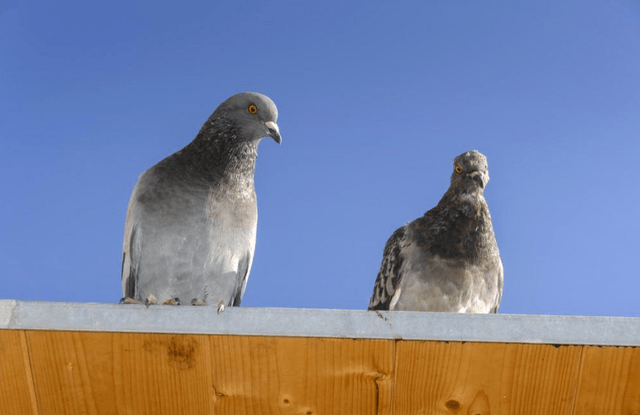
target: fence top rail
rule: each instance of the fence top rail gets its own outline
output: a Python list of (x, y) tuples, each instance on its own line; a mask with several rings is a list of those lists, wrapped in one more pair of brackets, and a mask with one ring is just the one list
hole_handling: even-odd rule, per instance
[(502, 314), (492, 315), (420, 312), (381, 312), (361, 310), (230, 307), (218, 315), (216, 307), (155, 305), (151, 306), (96, 303), (76, 303), (0, 300), (0, 329), (89, 331), (235, 335), (340, 338), (488, 342), (511, 343), (603, 345), (612, 346), (640, 346), (640, 318)]

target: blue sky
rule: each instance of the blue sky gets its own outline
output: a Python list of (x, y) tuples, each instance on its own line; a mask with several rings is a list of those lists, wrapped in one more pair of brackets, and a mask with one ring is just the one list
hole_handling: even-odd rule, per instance
[(368, 304), (386, 240), (394, 230), (434, 206), (447, 188), (454, 156), (475, 148), (488, 156), (491, 179), (486, 192), (505, 269), (505, 285), (501, 313), (639, 316), (640, 186), (638, 181), (640, 145), (640, 3), (633, 1), (514, 1), (332, 2), (154, 2), (8, 1), (0, 2), (0, 263), (0, 298), (84, 302), (115, 302), (121, 297), (120, 276), (123, 229), (128, 198), (140, 173), (191, 141), (206, 118), (227, 96), (247, 90), (265, 93), (278, 104), (283, 145), (263, 139), (255, 177), (260, 209), (256, 255), (243, 306), (264, 306), (363, 309)]

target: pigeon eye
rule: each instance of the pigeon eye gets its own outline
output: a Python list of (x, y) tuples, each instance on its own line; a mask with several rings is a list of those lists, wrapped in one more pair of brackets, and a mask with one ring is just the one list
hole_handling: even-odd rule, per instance
[(248, 106), (248, 111), (252, 114), (256, 114), (257, 112), (257, 106), (253, 104), (252, 104)]
[(461, 174), (463, 170), (458, 164), (456, 167), (455, 165), (455, 169), (456, 173)]

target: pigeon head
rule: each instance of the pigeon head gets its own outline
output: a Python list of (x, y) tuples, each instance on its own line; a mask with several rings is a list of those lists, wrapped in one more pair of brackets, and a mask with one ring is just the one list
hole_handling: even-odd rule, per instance
[(244, 92), (232, 96), (218, 106), (210, 118), (225, 118), (231, 120), (240, 130), (239, 138), (249, 141), (255, 141), (265, 137), (272, 137), (279, 145), (282, 141), (277, 123), (278, 111), (276, 106), (272, 100), (266, 96), (255, 92)]
[(451, 178), (451, 186), (461, 190), (465, 193), (474, 193), (478, 192), (482, 194), (489, 180), (488, 164), (485, 156), (476, 150), (472, 150), (459, 155), (454, 160), (454, 169)]

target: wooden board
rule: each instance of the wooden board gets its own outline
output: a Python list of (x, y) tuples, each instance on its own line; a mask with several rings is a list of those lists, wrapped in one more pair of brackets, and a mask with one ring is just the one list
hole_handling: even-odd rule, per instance
[(606, 347), (585, 346), (583, 353), (582, 375), (579, 383), (575, 415), (604, 415), (609, 414), (640, 415), (640, 348)]
[(34, 332), (27, 333), (32, 349), (34, 377), (42, 414), (182, 414), (225, 414), (290, 413), (310, 415), (321, 413), (390, 413), (393, 372), (393, 341), (255, 337), (64, 332)]
[(397, 377), (394, 414), (464, 414), (475, 415), (502, 414), (571, 414), (579, 372), (581, 347), (565, 346), (479, 343), (402, 341), (397, 343)]
[(210, 359), (207, 336), (177, 335), (33, 331), (27, 334), (31, 346), (34, 380), (42, 414), (181, 414), (213, 414), (213, 402), (210, 386), (211, 382)]
[(0, 414), (37, 414), (37, 409), (36, 396), (33, 388), (33, 384), (29, 362), (28, 347), (25, 336), (25, 332), (21, 330), (9, 331), (11, 330), (0, 330)]
[(216, 414), (300, 414), (304, 415), (327, 414), (390, 414), (392, 394), (394, 341), (310, 338), (239, 337), (212, 336), (211, 343), (213, 380), (216, 393)]
[(407, 414), (488, 415), (493, 414), (640, 415), (640, 348), (488, 343), (218, 335), (187, 335), (62, 331), (0, 330), (0, 414), (132, 414), (210, 415), (277, 414), (318, 415), (325, 414)]

